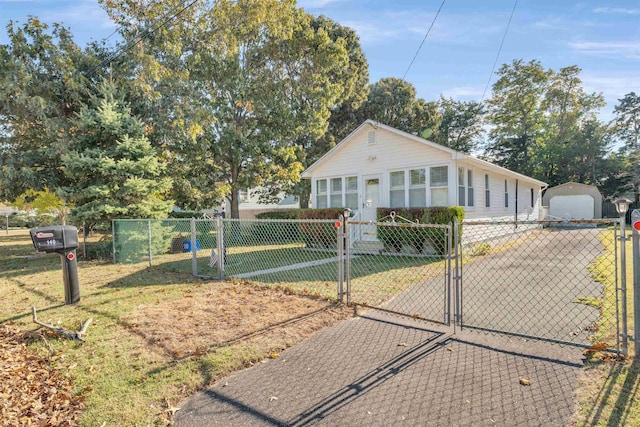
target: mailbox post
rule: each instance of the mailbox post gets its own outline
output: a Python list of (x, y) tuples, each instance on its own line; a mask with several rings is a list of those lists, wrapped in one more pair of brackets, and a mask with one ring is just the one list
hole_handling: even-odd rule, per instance
[(79, 302), (80, 297), (77, 268), (76, 250), (79, 246), (78, 241), (78, 231), (76, 227), (65, 225), (55, 225), (57, 226), (41, 227), (30, 230), (31, 239), (37, 252), (58, 253), (61, 258), (65, 291), (65, 304), (73, 304)]

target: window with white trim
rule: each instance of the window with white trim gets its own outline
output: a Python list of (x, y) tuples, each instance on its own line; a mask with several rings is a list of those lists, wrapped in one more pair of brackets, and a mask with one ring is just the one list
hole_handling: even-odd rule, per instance
[(330, 181), (331, 188), (330, 197), (330, 207), (343, 207), (342, 196), (342, 178), (331, 178)]
[(474, 207), (475, 205), (475, 197), (473, 185), (473, 171), (469, 169), (467, 171), (467, 207)]
[(430, 167), (430, 177), (431, 206), (448, 206), (448, 166), (438, 166), (436, 167)]
[(357, 176), (349, 176), (345, 178), (345, 207), (349, 208), (353, 210), (358, 209), (358, 180)]
[(316, 208), (327, 208), (327, 179), (316, 180)]
[(504, 207), (507, 208), (509, 207), (509, 197), (508, 186), (508, 182), (505, 178), (504, 183)]
[(239, 201), (242, 202), (246, 202), (250, 201), (250, 191), (249, 189), (245, 189), (243, 190), (239, 190), (238, 195)]
[(390, 173), (390, 207), (405, 207), (405, 171), (396, 171)]
[(465, 194), (466, 191), (465, 186), (465, 172), (464, 168), (459, 167), (458, 170), (458, 205), (461, 206), (465, 206), (465, 199), (466, 201)]
[(486, 208), (490, 208), (490, 182), (489, 175), (485, 173), (485, 206)]
[(409, 207), (426, 207), (426, 176), (425, 169), (414, 169), (409, 171)]

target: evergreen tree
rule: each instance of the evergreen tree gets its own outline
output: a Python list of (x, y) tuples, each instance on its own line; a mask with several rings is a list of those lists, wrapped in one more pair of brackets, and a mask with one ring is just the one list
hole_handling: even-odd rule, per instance
[(88, 105), (84, 105), (74, 121), (75, 127), (69, 153), (63, 156), (64, 173), (74, 184), (63, 189), (64, 198), (75, 205), (72, 212), (75, 217), (91, 225), (116, 218), (165, 218), (173, 205), (173, 201), (164, 198), (171, 188), (172, 182), (166, 175), (166, 165), (159, 157), (146, 136), (144, 124), (132, 114), (119, 95), (113, 83), (105, 82), (98, 86), (97, 95), (93, 97)]

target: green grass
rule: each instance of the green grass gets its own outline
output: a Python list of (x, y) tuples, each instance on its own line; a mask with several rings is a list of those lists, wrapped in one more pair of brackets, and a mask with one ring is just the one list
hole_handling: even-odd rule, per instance
[[(592, 354), (588, 359), (586, 367), (580, 380), (580, 387), (577, 393), (577, 410), (573, 425), (594, 427), (635, 426), (640, 425), (640, 357), (633, 358), (633, 343), (629, 342), (630, 357), (626, 360), (618, 360), (601, 353)], [(597, 259), (592, 266), (592, 274), (604, 284), (604, 294), (600, 304), (602, 315), (593, 341), (615, 343), (616, 324), (615, 310), (616, 298), (616, 285), (613, 272), (615, 244), (612, 233), (606, 232), (600, 235), (606, 253)], [(628, 291), (627, 296), (629, 334), (633, 335), (633, 330), (632, 249), (631, 242), (627, 242), (626, 250), (627, 256), (626, 270)]]

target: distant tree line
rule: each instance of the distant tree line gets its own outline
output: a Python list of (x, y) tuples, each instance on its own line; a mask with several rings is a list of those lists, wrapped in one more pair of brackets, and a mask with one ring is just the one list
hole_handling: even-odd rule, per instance
[(263, 188), (262, 201), (271, 201), (281, 192), (298, 196), (303, 207), (309, 205), (310, 183), (300, 181), (300, 173), (365, 120), (372, 119), (454, 149), (473, 154), (554, 185), (570, 180), (598, 186), (607, 196), (634, 195), (637, 201), (640, 182), (640, 97), (632, 91), (619, 100), (612, 123), (601, 123), (597, 113), (605, 105), (602, 94), (584, 92), (578, 66), (569, 66), (556, 71), (544, 68), (540, 62), (516, 60), (499, 68), (491, 97), (484, 103), (443, 98), (431, 101), (416, 97), (415, 87), (402, 79), (386, 78), (369, 85), (368, 65), (355, 31), (323, 16), (310, 15), (288, 0), (200, 0), (171, 20), (167, 20), (179, 1), (151, 2), (142, 7), (138, 0), (101, 0), (102, 5), (119, 28), (123, 40), (139, 40), (110, 47), (103, 42), (93, 42), (82, 48), (75, 43), (69, 29), (57, 24), (49, 27), (34, 17), (20, 25), (12, 22), (7, 25), (8, 43), (0, 47), (0, 200), (23, 203), (24, 199), (43, 192), (55, 207), (71, 207), (73, 216), (90, 224), (121, 217), (165, 217), (173, 205), (190, 210), (209, 208), (228, 197), (231, 216), (238, 217), (239, 192), (247, 188)]

